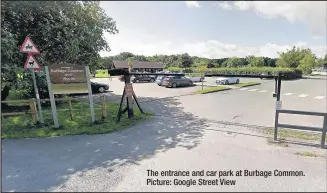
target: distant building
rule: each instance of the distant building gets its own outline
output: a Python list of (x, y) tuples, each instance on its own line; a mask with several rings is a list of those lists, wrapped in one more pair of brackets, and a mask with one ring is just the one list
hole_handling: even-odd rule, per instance
[[(163, 67), (164, 68), (162, 63), (156, 62), (138, 61), (132, 61), (132, 71), (137, 72), (152, 72), (163, 71)], [(114, 61), (112, 67), (112, 68), (117, 69), (124, 69), (128, 70), (128, 61)]]

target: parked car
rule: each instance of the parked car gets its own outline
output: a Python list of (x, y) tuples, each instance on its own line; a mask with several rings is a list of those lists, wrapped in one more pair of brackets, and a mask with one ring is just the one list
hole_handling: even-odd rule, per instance
[(156, 83), (160, 86), (162, 86), (163, 82), (163, 81), (166, 76), (158, 76), (156, 80)]
[(162, 85), (168, 87), (172, 87), (174, 88), (182, 86), (193, 86), (193, 82), (189, 79), (185, 77), (179, 76), (168, 76), (164, 78)]
[(137, 76), (133, 76), (132, 75), (131, 80), (133, 83), (146, 82), (155, 82), (155, 77), (148, 75), (135, 75)]
[(236, 77), (221, 77), (217, 79), (216, 80), (216, 84), (221, 84), (225, 85), (234, 84), (238, 84), (240, 81), (240, 79)]
[(91, 86), (93, 94), (94, 93), (102, 93), (109, 90), (109, 86), (110, 85), (96, 82), (91, 82)]
[(200, 82), (204, 81), (205, 78), (202, 76), (187, 76), (185, 77), (189, 79), (193, 82)]

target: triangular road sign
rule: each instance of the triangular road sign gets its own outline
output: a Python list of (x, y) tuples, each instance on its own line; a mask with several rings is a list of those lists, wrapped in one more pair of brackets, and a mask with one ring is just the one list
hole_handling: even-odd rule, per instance
[(31, 54), (40, 54), (40, 52), (33, 42), (30, 37), (27, 36), (24, 41), (20, 48), (20, 52)]
[(41, 68), (38, 62), (34, 56), (32, 55), (28, 55), (28, 57), (24, 65), (25, 70), (27, 68), (37, 70), (41, 69)]

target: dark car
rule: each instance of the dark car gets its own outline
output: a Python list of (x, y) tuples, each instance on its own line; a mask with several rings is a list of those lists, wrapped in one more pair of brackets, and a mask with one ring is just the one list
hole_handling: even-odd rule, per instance
[(135, 75), (137, 76), (133, 76), (132, 75), (131, 80), (133, 83), (146, 82), (155, 82), (155, 77), (148, 75)]
[(95, 82), (91, 82), (91, 86), (93, 94), (94, 93), (102, 93), (109, 90), (109, 85), (101, 83)]
[(182, 86), (193, 86), (193, 82), (189, 79), (185, 77), (179, 76), (168, 76), (164, 78), (162, 85), (168, 87), (172, 87), (174, 88)]

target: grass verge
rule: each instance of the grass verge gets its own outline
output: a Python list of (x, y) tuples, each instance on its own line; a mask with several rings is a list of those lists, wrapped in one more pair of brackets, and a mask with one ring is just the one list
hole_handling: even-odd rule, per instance
[(246, 87), (251, 86), (258, 85), (261, 83), (253, 82), (246, 82), (244, 83), (240, 83), (232, 85), (234, 86), (242, 88), (240, 87)]
[[(300, 139), (305, 140), (321, 140), (321, 134), (319, 133), (311, 133), (298, 131), (283, 129), (278, 129), (278, 135), (279, 137), (284, 138), (288, 137)], [(273, 129), (268, 129), (264, 131), (265, 134), (270, 135), (274, 135), (274, 129), (272, 128)], [(327, 143), (327, 139), (326, 137), (326, 141)]]
[(310, 157), (318, 157), (315, 153), (311, 152), (298, 152), (294, 154), (299, 155)]
[(150, 118), (153, 114), (151, 113), (141, 114), (137, 107), (134, 110), (135, 117), (132, 119), (128, 119), (126, 114), (122, 115), (120, 122), (116, 124), (116, 116), (119, 107), (119, 103), (112, 103), (114, 102), (107, 103), (107, 111), (108, 117), (102, 121), (101, 116), (101, 111), (99, 103), (94, 105), (96, 118), (96, 122), (92, 123), (91, 121), (89, 104), (85, 101), (81, 102), (72, 102), (73, 116), (73, 120), (70, 120), (70, 111), (62, 108), (67, 108), (67, 104), (57, 105), (58, 117), (60, 128), (57, 129), (53, 127), (53, 121), (50, 107), (43, 108), (43, 114), (45, 122), (44, 124), (34, 124), (32, 123), (30, 114), (11, 117), (6, 117), (2, 119), (2, 139), (32, 138), (56, 136), (88, 134), (102, 134), (123, 129), (136, 124), (146, 119)]
[(215, 87), (207, 87), (202, 90), (203, 89), (199, 89), (195, 91), (195, 93), (200, 94), (205, 94), (209, 93), (222, 91), (232, 89), (230, 88), (229, 88), (221, 86), (217, 86)]

